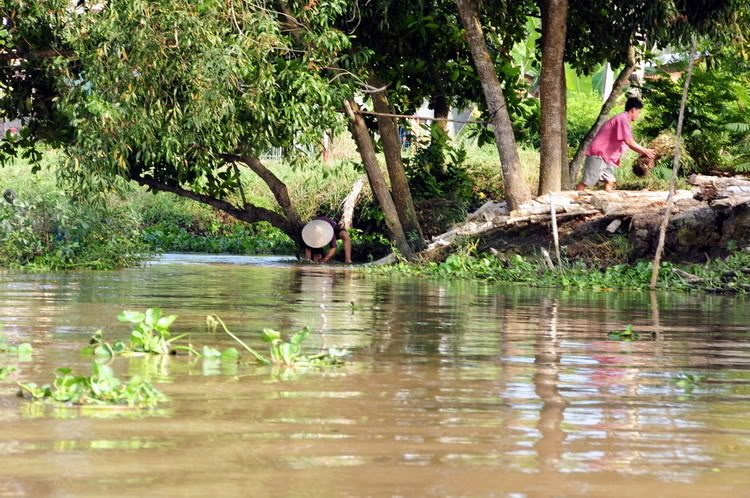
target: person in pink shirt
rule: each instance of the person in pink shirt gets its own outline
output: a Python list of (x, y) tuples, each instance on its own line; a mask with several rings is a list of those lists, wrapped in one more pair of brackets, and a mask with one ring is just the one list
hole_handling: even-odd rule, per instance
[(605, 183), (605, 191), (612, 191), (615, 184), (616, 177), (614, 168), (619, 166), (621, 156), (628, 147), (637, 152), (650, 158), (655, 158), (655, 152), (651, 149), (645, 148), (636, 143), (632, 136), (630, 122), (638, 120), (643, 104), (638, 98), (631, 97), (626, 101), (625, 112), (616, 115), (602, 125), (586, 153), (583, 177), (580, 183), (576, 187), (576, 191), (583, 191), (587, 187), (592, 187), (601, 180)]

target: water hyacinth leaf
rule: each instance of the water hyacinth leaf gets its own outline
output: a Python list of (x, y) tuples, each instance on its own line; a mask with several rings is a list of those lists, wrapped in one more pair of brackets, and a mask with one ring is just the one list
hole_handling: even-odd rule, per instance
[(299, 348), (290, 343), (284, 343), (279, 346), (279, 352), (282, 360), (284, 364), (290, 365), (293, 363), (297, 352), (298, 352)]
[(208, 346), (204, 346), (203, 349), (202, 356), (206, 358), (218, 358), (222, 356), (222, 353), (218, 350), (214, 348), (212, 348)]
[(145, 319), (145, 315), (143, 313), (131, 311), (123, 311), (118, 315), (117, 319), (122, 322), (139, 323)]
[(261, 337), (264, 342), (272, 343), (273, 341), (281, 339), (281, 335), (278, 331), (268, 328), (264, 328)]
[(155, 326), (156, 330), (165, 331), (171, 326), (178, 316), (176, 315), (170, 315), (163, 317), (159, 318)]
[(29, 354), (33, 352), (33, 348), (31, 344), (27, 343), (23, 343), (18, 346), (18, 354)]
[(240, 355), (239, 351), (235, 348), (231, 347), (226, 349), (221, 353), (221, 357), (225, 359), (237, 359), (241, 356)]
[(93, 353), (98, 356), (110, 357), (113, 356), (112, 352), (107, 345), (99, 345), (94, 349)]
[(160, 308), (149, 308), (146, 312), (145, 320), (145, 324), (151, 327), (155, 327), (161, 316), (162, 312)]
[(8, 375), (19, 370), (14, 366), (8, 366), (6, 367), (0, 367), (0, 380), (1, 380), (5, 379)]
[(309, 334), (309, 330), (308, 328), (304, 328), (303, 330), (295, 334), (290, 340), (291, 343), (297, 345), (301, 343), (307, 336)]
[(212, 315), (208, 315), (206, 318), (206, 324), (209, 331), (209, 332), (214, 333), (217, 331), (219, 325), (219, 321)]

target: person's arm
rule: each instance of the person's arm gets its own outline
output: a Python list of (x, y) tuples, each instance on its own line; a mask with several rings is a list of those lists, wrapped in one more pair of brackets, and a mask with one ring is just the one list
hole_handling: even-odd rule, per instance
[(321, 264), (329, 261), (335, 254), (337, 250), (336, 246), (329, 248), (329, 250), (325, 256), (325, 257), (320, 260)]
[(654, 150), (642, 147), (631, 138), (627, 138), (625, 141), (629, 148), (640, 154), (645, 156), (651, 159), (655, 159), (656, 155)]

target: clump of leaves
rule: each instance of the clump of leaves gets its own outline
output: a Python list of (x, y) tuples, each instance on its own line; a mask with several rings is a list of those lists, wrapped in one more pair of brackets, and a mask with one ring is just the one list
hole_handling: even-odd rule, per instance
[(18, 369), (17, 367), (10, 365), (12, 366), (8, 366), (0, 367), (0, 380), (4, 380), (8, 375), (19, 370)]
[(706, 381), (706, 376), (699, 375), (693, 374), (681, 374), (675, 381), (676, 386), (687, 390), (691, 389), (695, 387), (702, 382)]
[(113, 370), (108, 365), (101, 365), (93, 362), (91, 376), (78, 376), (72, 375), (72, 369), (64, 367), (57, 369), (55, 379), (52, 385), (47, 384), (40, 387), (35, 383), (19, 384), (20, 389), (19, 395), (23, 397), (27, 393), (32, 399), (47, 400), (57, 402), (84, 405), (88, 404), (99, 405), (125, 405), (133, 407), (154, 407), (158, 403), (166, 400), (165, 396), (145, 378), (139, 376), (135, 376), (125, 383), (113, 375)]
[(267, 365), (298, 366), (309, 366), (314, 367), (342, 365), (350, 353), (345, 349), (332, 347), (313, 355), (306, 355), (302, 353), (301, 344), (311, 331), (307, 327), (296, 333), (285, 341), (280, 332), (267, 328), (262, 331), (261, 336), (263, 341), (270, 344), (270, 357), (261, 354), (251, 348), (229, 330), (221, 319), (212, 314), (212, 322), (222, 326), (224, 331), (239, 343), (245, 349), (253, 355), (258, 362)]
[(7, 343), (6, 339), (2, 331), (2, 326), (0, 326), (0, 353), (9, 353), (21, 355), (29, 355), (33, 352), (33, 348), (30, 343), (23, 343), (17, 346)]
[(150, 308), (144, 313), (129, 311), (124, 311), (118, 315), (118, 321), (133, 323), (128, 345), (121, 341), (111, 344), (104, 341), (102, 335), (102, 331), (98, 330), (92, 337), (88, 347), (84, 348), (83, 353), (91, 353), (102, 356), (114, 356), (118, 354), (168, 354), (179, 351), (185, 351), (198, 355), (191, 345), (184, 346), (172, 344), (176, 341), (187, 336), (189, 334), (182, 334), (172, 337), (169, 328), (175, 320), (177, 315), (162, 316), (162, 310), (158, 308)]
[(613, 340), (617, 340), (627, 342), (641, 340), (642, 338), (651, 339), (655, 338), (655, 333), (651, 332), (643, 334), (634, 331), (632, 325), (627, 325), (625, 330), (619, 331), (611, 331), (608, 333), (608, 337)]
[(220, 351), (214, 348), (208, 346), (204, 346), (202, 354), (203, 358), (212, 359), (238, 359), (240, 355), (239, 351), (235, 348), (228, 348), (223, 351)]

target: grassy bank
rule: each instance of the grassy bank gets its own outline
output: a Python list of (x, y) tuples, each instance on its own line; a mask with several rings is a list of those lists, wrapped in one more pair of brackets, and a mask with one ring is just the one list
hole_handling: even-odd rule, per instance
[[(642, 261), (632, 264), (619, 264), (603, 268), (581, 261), (565, 261), (562, 269), (549, 270), (541, 257), (514, 255), (510, 256), (477, 254), (470, 248), (448, 256), (445, 261), (416, 264), (401, 263), (369, 267), (364, 271), (371, 274), (406, 276), (421, 276), (437, 279), (471, 279), (527, 285), (525, 286), (599, 290), (630, 289), (644, 290), (649, 287), (653, 267), (651, 261)], [(681, 265), (665, 262), (660, 266), (658, 288), (667, 290), (750, 293), (750, 251), (739, 251), (724, 259), (713, 259), (704, 264)]]

